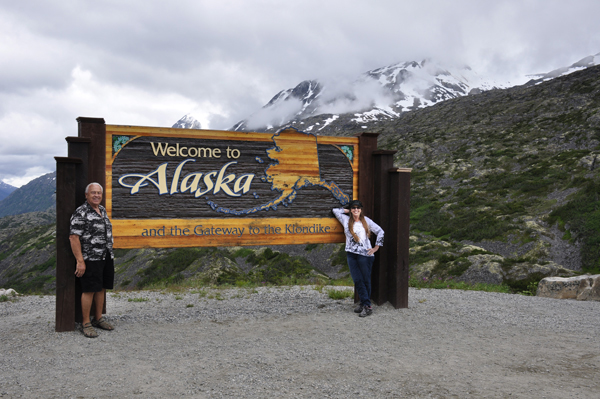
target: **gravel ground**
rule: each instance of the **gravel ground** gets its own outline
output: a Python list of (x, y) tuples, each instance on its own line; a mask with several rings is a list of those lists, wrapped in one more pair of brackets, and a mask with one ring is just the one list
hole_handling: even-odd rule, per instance
[(107, 317), (116, 327), (115, 332), (100, 331), (97, 339), (86, 339), (79, 331), (54, 333), (55, 298), (51, 296), (24, 296), (13, 302), (0, 302), (0, 398), (158, 398), (181, 397), (210, 398), (230, 397), (263, 398), (281, 397), (332, 398), (362, 397), (377, 398), (598, 398), (600, 390), (600, 303), (552, 299), (470, 291), (409, 289), (409, 309), (394, 309), (388, 304), (376, 307), (373, 316), (361, 319), (354, 314), (352, 299), (337, 301), (310, 287), (281, 287), (275, 288), (216, 290), (182, 293), (141, 292), (108, 293)]

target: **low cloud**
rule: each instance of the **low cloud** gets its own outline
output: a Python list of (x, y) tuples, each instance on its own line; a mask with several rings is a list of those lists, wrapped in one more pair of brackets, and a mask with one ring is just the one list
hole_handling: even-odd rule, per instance
[(323, 93), (320, 99), (319, 113), (330, 114), (338, 114), (356, 112), (375, 107), (385, 107), (394, 101), (394, 97), (390, 91), (385, 89), (381, 84), (374, 80), (369, 78), (365, 78), (355, 82), (343, 81), (334, 81), (324, 84), (324, 88)]
[(251, 115), (247, 120), (246, 125), (249, 130), (272, 126), (279, 126), (294, 118), (297, 113), (301, 111), (303, 105), (301, 101), (293, 98), (290, 98), (267, 108), (262, 108), (257, 112)]

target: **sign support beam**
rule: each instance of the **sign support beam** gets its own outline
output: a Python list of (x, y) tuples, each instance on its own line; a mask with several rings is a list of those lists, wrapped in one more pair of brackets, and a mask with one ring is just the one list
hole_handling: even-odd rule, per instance
[(400, 169), (392, 168), (388, 172), (390, 187), (390, 195), (398, 197), (398, 202), (390, 201), (390, 208), (388, 228), (390, 234), (388, 260), (389, 264), (388, 289), (389, 294), (388, 299), (394, 308), (408, 308), (409, 253), (410, 197), (410, 175), (411, 169)]
[(393, 266), (391, 260), (392, 251), (396, 238), (390, 230), (390, 211), (397, 205), (398, 196), (390, 191), (390, 184), (388, 170), (393, 167), (393, 159), (396, 151), (382, 150), (373, 151), (374, 171), (372, 178), (374, 185), (374, 191), (372, 195), (375, 207), (372, 218), (385, 230), (384, 246), (381, 247), (373, 265), (372, 278), (372, 299), (377, 305), (381, 305), (389, 300), (388, 279), (393, 273)]
[[(78, 137), (82, 138), (86, 138), (90, 140), (90, 148), (88, 162), (88, 184), (92, 182), (96, 182), (102, 185), (106, 189), (106, 174), (105, 170), (106, 158), (105, 147), (106, 149), (106, 126), (103, 118), (99, 118), (77, 117), (78, 127)], [(101, 205), (105, 206), (106, 196), (104, 194)]]
[(77, 170), (83, 163), (80, 158), (55, 157), (57, 164), (56, 201), (56, 285), (56, 321), (55, 332), (73, 331), (75, 327), (76, 308), (78, 301), (76, 297), (76, 283), (75, 270), (76, 262), (71, 249), (69, 240), (70, 218), (77, 206), (76, 201)]

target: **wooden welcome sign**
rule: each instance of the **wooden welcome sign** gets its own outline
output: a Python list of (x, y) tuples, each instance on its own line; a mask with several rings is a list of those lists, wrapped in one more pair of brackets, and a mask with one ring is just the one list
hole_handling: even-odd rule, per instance
[(330, 209), (344, 205), (353, 199), (360, 199), (366, 212), (387, 232), (385, 242), (374, 262), (372, 276), (372, 299), (379, 305), (389, 300), (395, 308), (408, 306), (408, 263), (410, 192), (410, 169), (394, 168), (394, 151), (377, 149), (377, 134), (364, 132), (354, 137), (328, 137), (287, 129), (274, 134), (109, 125), (101, 118), (79, 117), (77, 137), (67, 137), (68, 157), (57, 157), (56, 200), (57, 225), (56, 238), (56, 331), (73, 331), (76, 321), (81, 321), (80, 292), (75, 281), (75, 260), (69, 242), (69, 220), (75, 209), (85, 201), (84, 190), (89, 182), (98, 182), (105, 188), (104, 204), (113, 224), (114, 248), (123, 248), (300, 244), (345, 242), (342, 225), (333, 216)]
[(106, 164), (105, 205), (114, 228), (114, 244), (117, 248), (208, 246), (323, 243), (344, 242), (343, 228), (330, 212), (332, 208), (345, 205), (358, 196), (358, 138), (317, 136), (290, 128), (274, 134), (202, 130), (192, 130), (106, 125)]

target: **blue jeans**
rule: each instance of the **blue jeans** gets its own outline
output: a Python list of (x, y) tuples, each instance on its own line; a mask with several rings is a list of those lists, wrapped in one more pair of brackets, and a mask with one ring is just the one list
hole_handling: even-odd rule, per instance
[(352, 278), (355, 284), (361, 304), (364, 306), (371, 306), (370, 295), (371, 297), (371, 278), (372, 266), (374, 261), (374, 257), (365, 256), (349, 252), (347, 252), (347, 260)]

